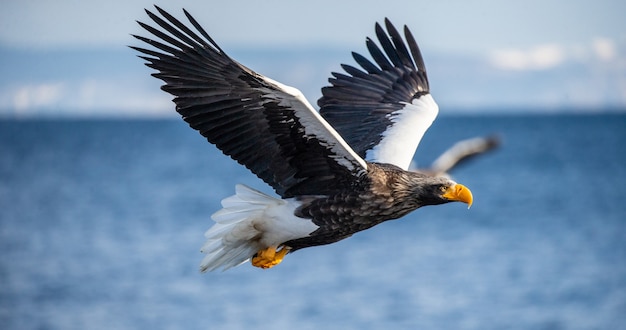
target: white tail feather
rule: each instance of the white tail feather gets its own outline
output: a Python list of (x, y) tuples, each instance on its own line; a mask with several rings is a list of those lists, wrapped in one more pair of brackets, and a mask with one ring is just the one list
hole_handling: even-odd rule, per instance
[(257, 252), (270, 246), (275, 246), (291, 239), (305, 236), (317, 228), (312, 222), (305, 219), (294, 217), (293, 212), (298, 205), (298, 202), (274, 198), (263, 193), (243, 185), (236, 185), (236, 194), (226, 198), (221, 203), (223, 208), (212, 215), (212, 219), (216, 222), (205, 234), (207, 240), (201, 249), (202, 253), (206, 254), (199, 267), (202, 272), (223, 268), (225, 270), (239, 265), (247, 261)]

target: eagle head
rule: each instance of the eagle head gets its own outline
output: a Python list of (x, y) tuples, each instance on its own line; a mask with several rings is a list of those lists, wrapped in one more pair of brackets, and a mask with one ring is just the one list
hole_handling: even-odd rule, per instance
[(445, 177), (436, 177), (420, 173), (412, 172), (406, 183), (411, 196), (422, 206), (431, 205), (437, 205), (452, 202), (462, 202), (468, 204), (468, 209), (473, 204), (473, 197), (469, 188), (450, 179)]

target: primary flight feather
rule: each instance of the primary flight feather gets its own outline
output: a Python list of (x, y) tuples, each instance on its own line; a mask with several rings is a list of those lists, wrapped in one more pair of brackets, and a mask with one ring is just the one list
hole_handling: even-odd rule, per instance
[(202, 271), (231, 268), (251, 259), (252, 265), (263, 268), (275, 267), (287, 254), (302, 248), (332, 243), (387, 220), (398, 218), (422, 206), (458, 201), (472, 205), (470, 189), (447, 178), (408, 170), (409, 164), (422, 137), (437, 115), (438, 108), (430, 93), (424, 62), (416, 42), (408, 29), (404, 28), (404, 39), (389, 21), (385, 20), (386, 33), (378, 23), (375, 31), (382, 50), (368, 37), (366, 44), (374, 63), (355, 52), (353, 56), (360, 68), (342, 64), (345, 73), (333, 73), (330, 86), (322, 88), (322, 97), (318, 102), (320, 112), (316, 111), (297, 88), (284, 85), (249, 69), (228, 56), (188, 12), (183, 11), (194, 30), (157, 6), (160, 16), (146, 10), (147, 14), (161, 29), (139, 22), (153, 37), (134, 36), (152, 48), (131, 47), (142, 53), (147, 65), (157, 71), (152, 75), (166, 82), (162, 89), (175, 96), (176, 110), (189, 125), (226, 154), (247, 168), (272, 187), (281, 198), (276, 198), (242, 185), (236, 185), (236, 194), (223, 200), (222, 209), (213, 214), (214, 225), (205, 234), (207, 240), (201, 250), (206, 255), (200, 266)]

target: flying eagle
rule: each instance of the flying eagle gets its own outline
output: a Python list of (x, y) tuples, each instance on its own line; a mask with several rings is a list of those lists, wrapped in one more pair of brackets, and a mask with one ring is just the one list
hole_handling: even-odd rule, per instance
[(500, 145), (500, 138), (496, 135), (492, 135), (485, 137), (476, 137), (459, 141), (457, 142), (443, 153), (432, 163), (430, 168), (426, 169), (420, 169), (420, 171), (429, 173), (434, 176), (446, 176), (454, 168), (474, 158), (479, 155), (486, 153), (496, 148)]
[(236, 194), (223, 200), (222, 209), (211, 215), (215, 223), (205, 234), (207, 240), (201, 250), (206, 255), (201, 263), (201, 272), (233, 267), (251, 259), (252, 266), (270, 268), (280, 263), (286, 254), (303, 248), (333, 243), (388, 220), (399, 218), (420, 207), (456, 201), (473, 204), (470, 189), (443, 176), (434, 176), (408, 169), (419, 142), (437, 115), (439, 108), (431, 96), (424, 62), (416, 42), (408, 28), (404, 28), (405, 42), (389, 20), (385, 19), (386, 33), (378, 23), (374, 27), (381, 49), (370, 38), (365, 40), (373, 62), (356, 53), (352, 55), (361, 68), (342, 64), (345, 73), (332, 73), (331, 86), (322, 88), (318, 113), (300, 91), (252, 71), (227, 55), (188, 12), (184, 12), (195, 31), (157, 6), (160, 17), (147, 10), (147, 14), (161, 29), (137, 22), (157, 39), (134, 35), (138, 39), (150, 45), (152, 49), (135, 47), (148, 66), (158, 71), (153, 76), (164, 81), (163, 90), (175, 96), (176, 110), (188, 124), (224, 153), (244, 166), (273, 188), (281, 198), (276, 198), (242, 185), (236, 185)]

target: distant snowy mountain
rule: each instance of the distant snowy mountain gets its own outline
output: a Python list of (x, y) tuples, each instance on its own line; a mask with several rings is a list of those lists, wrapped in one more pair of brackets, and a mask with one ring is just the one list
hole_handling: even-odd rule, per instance
[[(557, 56), (546, 50), (547, 58), (519, 53), (498, 53), (486, 56), (455, 54), (436, 54), (423, 49), (433, 93), (444, 113), (458, 112), (552, 111), (571, 109), (582, 111), (604, 111), (608, 109), (622, 111), (626, 108), (626, 61), (615, 55), (611, 58), (593, 57), (582, 58)], [(171, 96), (159, 90), (160, 81), (150, 77), (151, 72), (131, 49), (121, 47), (117, 49), (95, 50), (59, 50), (42, 52), (19, 50), (0, 49), (0, 117), (65, 116), (96, 116), (152, 117), (173, 116)], [(251, 50), (231, 49), (229, 55), (252, 69), (284, 83), (299, 88), (315, 106), (321, 87), (326, 85), (331, 71), (341, 71), (340, 63), (354, 64), (349, 50), (327, 49)]]

